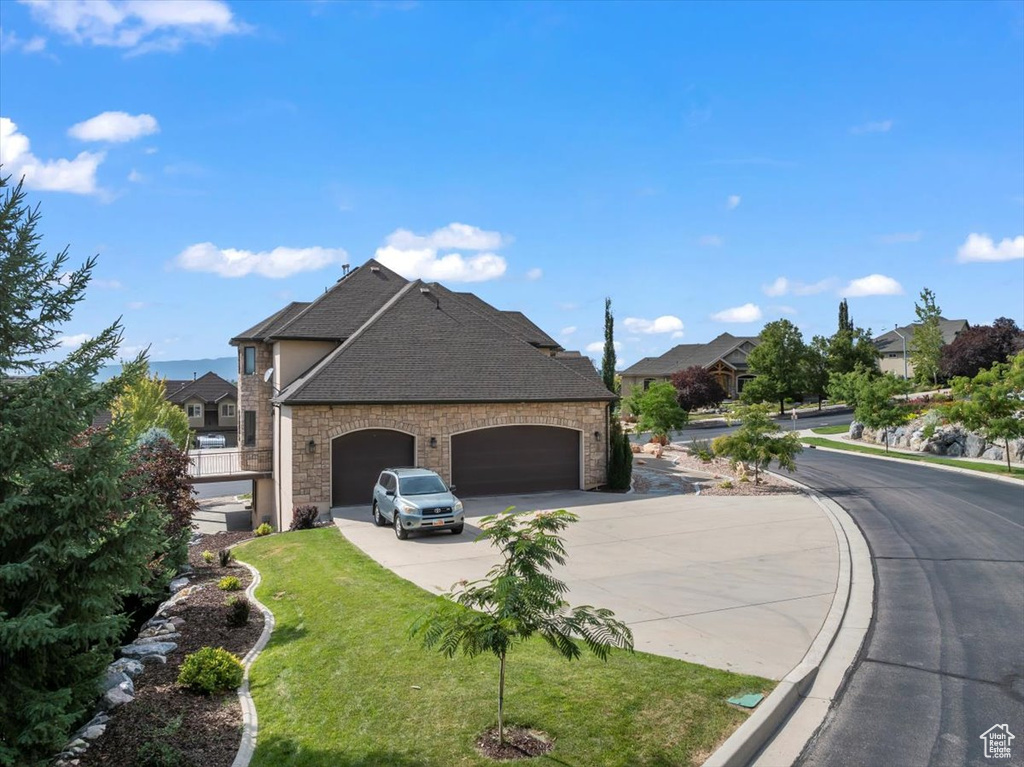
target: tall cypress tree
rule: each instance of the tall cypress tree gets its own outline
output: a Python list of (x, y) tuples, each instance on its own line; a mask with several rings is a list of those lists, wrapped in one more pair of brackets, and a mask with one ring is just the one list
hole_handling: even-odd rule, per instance
[(849, 331), (853, 331), (853, 323), (849, 316), (848, 305), (846, 300), (844, 297), (839, 306), (839, 310), (838, 327), (837, 332)]
[(604, 328), (605, 338), (602, 363), (602, 378), (607, 389), (614, 393), (615, 387), (616, 354), (614, 344), (614, 323), (611, 311), (611, 299), (606, 297), (605, 302), (605, 319)]
[[(150, 498), (131, 494), (126, 440), (117, 427), (101, 430), (89, 428), (96, 412), (109, 407), (125, 378), (94, 386), (93, 379), (101, 366), (114, 358), (121, 339), (121, 326), (116, 322), (56, 363), (40, 359), (59, 346), (60, 325), (72, 318), (73, 308), (83, 297), (95, 259), (68, 273), (66, 249), (51, 260), (38, 251), (38, 209), (28, 209), (20, 183), (14, 190), (0, 177), (0, 422), (0, 764), (36, 765), (58, 751), (94, 701), (97, 683), (128, 620), (120, 614), (123, 595), (139, 589), (147, 576), (146, 565), (161, 543), (162, 516)], [(126, 365), (128, 379), (140, 374), (141, 361)]]

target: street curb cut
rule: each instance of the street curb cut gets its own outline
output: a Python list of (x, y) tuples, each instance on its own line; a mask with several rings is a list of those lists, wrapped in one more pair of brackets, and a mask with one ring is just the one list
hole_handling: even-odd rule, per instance
[[(910, 464), (951, 472), (995, 480), (1020, 486), (1024, 484), (1024, 479), (1020, 479), (977, 470), (939, 464), (926, 461), (917, 461), (888, 456), (862, 452), (858, 451), (812, 445), (805, 445), (805, 448), (849, 455), (860, 456), (877, 460), (888, 461), (894, 461), (905, 465)], [(821, 435), (810, 435), (816, 438), (827, 439)]]
[[(752, 763), (757, 755), (782, 732), (784, 724), (812, 688), (822, 665), (826, 660), (847, 617), (855, 610), (867, 625), (872, 617), (874, 589), (872, 565), (867, 544), (855, 523), (842, 507), (803, 484), (771, 472), (775, 476), (799, 488), (821, 508), (832, 525), (838, 544), (840, 561), (836, 592), (830, 609), (818, 633), (799, 664), (791, 670), (745, 722), (703, 763), (703, 767), (744, 767)], [(840, 686), (846, 670), (855, 661), (867, 631), (866, 624), (859, 640), (831, 694)], [(801, 739), (789, 763), (798, 756), (803, 747), (823, 720), (823, 715)]]
[(255, 750), (258, 727), (258, 720), (255, 706), (249, 690), (249, 672), (253, 663), (268, 643), (275, 624), (273, 613), (255, 597), (255, 591), (261, 580), (260, 572), (247, 563), (239, 561), (254, 577), (245, 592), (246, 596), (258, 607), (264, 616), (264, 627), (258, 641), (242, 660), (244, 673), (242, 685), (238, 689), (238, 695), (241, 706), (243, 723), (241, 742), (231, 767), (248, 767)]

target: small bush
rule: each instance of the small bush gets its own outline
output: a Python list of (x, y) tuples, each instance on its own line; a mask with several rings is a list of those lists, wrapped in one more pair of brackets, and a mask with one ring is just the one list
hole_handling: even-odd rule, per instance
[(263, 523), (254, 530), (254, 534), (256, 537), (260, 537), (268, 535), (273, 532), (273, 528), (267, 523)]
[(218, 553), (219, 562), (221, 567), (228, 567), (234, 559), (234, 553), (229, 549), (221, 549)]
[(289, 530), (294, 531), (314, 528), (319, 515), (319, 510), (317, 506), (309, 504), (295, 507), (293, 514), (293, 518)]
[(719, 487), (723, 489), (730, 489), (734, 487), (732, 481), (727, 479), (720, 483)]
[(178, 684), (194, 691), (209, 694), (236, 689), (241, 683), (243, 676), (243, 666), (237, 657), (222, 648), (215, 648), (207, 646), (187, 656), (183, 663), (177, 680)]
[(225, 576), (219, 581), (218, 586), (221, 590), (230, 591), (241, 590), (241, 582), (239, 578), (235, 576)]
[(212, 564), (216, 557), (213, 552), (208, 550), (204, 550), (201, 555), (204, 561), (208, 564)]
[(699, 439), (692, 442), (689, 449), (689, 453), (705, 463), (709, 462), (714, 458), (714, 454), (711, 441), (706, 439)]
[(248, 624), (252, 606), (251, 602), (246, 597), (232, 597), (227, 600), (228, 614), (226, 621), (228, 626), (233, 627), (242, 627)]
[(148, 740), (138, 749), (134, 763), (139, 767), (179, 767), (187, 762), (183, 752), (167, 743), (155, 740)]

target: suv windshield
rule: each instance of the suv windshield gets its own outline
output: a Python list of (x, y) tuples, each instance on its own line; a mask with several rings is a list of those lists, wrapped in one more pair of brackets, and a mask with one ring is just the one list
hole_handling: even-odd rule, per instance
[(400, 480), (400, 492), (403, 496), (438, 493), (446, 493), (447, 489), (441, 479), (436, 476), (416, 476), (412, 477), (407, 477)]

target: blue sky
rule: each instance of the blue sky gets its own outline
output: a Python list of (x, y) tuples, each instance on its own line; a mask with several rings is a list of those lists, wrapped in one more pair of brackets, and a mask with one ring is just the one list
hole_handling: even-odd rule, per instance
[(602, 338), (603, 298), (612, 297), (621, 365), (720, 334), (755, 335), (766, 321), (788, 316), (809, 336), (834, 332), (838, 300), (846, 295), (854, 321), (877, 332), (910, 320), (921, 287), (934, 289), (945, 316), (983, 324), (1007, 315), (1024, 324), (1024, 2), (917, 3), (393, 3), (0, 2), (0, 145), (5, 173), (23, 174), (43, 213), (44, 247), (53, 253), (68, 244), (74, 261), (99, 253), (95, 284), (65, 334), (69, 345), (124, 315), (126, 353), (150, 344), (154, 360), (230, 355), (229, 338), (290, 300), (312, 299), (341, 275), (341, 263), (359, 264), (375, 255), (399, 271), (474, 292), (500, 308), (522, 310), (568, 348), (585, 349)]

